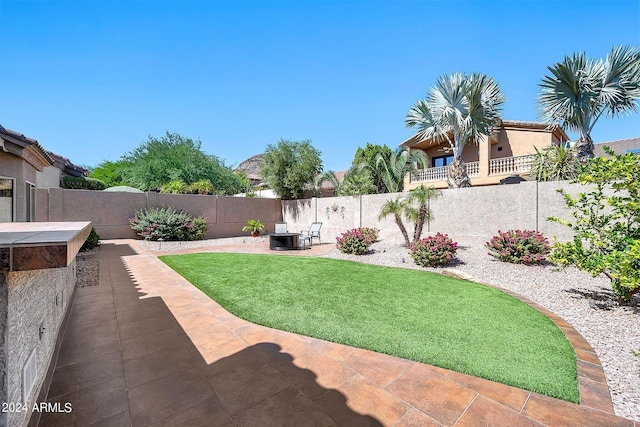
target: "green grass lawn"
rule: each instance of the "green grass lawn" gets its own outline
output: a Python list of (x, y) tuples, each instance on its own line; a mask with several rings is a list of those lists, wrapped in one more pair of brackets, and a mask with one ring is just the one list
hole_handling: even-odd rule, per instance
[(405, 358), (500, 382), (577, 403), (579, 399), (576, 358), (572, 347), (563, 334), (550, 319), (513, 297), (493, 288), (428, 272), (387, 267), (323, 258), (218, 253), (160, 256), (167, 264), (233, 314), (254, 323)]

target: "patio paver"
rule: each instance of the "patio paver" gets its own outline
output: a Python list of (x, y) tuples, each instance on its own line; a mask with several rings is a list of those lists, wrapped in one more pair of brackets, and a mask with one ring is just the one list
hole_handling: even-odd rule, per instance
[[(47, 399), (51, 402), (72, 403), (72, 413), (44, 413), (39, 421), (41, 426), (85, 426), (90, 425), (127, 426), (303, 426), (307, 425), (328, 426), (548, 425), (559, 426), (592, 425), (634, 426), (634, 422), (614, 415), (599, 361), (584, 339), (561, 319), (557, 320), (578, 352), (583, 405), (576, 405), (505, 385), (423, 364), (255, 325), (231, 315), (133, 240), (105, 241), (96, 257), (100, 262), (100, 283), (96, 287), (78, 288)], [(266, 244), (202, 248), (196, 251), (229, 251), (249, 253), (271, 253)], [(278, 253), (282, 255), (320, 255), (331, 249), (331, 245), (314, 245), (312, 250)]]

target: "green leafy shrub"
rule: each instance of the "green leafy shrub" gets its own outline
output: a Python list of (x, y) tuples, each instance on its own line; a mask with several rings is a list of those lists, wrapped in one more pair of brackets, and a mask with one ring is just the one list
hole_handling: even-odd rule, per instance
[(186, 183), (181, 180), (174, 180), (162, 185), (160, 189), (160, 193), (169, 194), (183, 194), (187, 192), (189, 187)]
[(213, 185), (210, 181), (205, 179), (206, 180), (201, 180), (191, 183), (188, 188), (188, 192), (192, 194), (210, 195), (214, 194), (215, 190)]
[(450, 237), (446, 234), (437, 233), (436, 235), (427, 237), (411, 245), (410, 250), (411, 255), (417, 264), (424, 267), (430, 267), (445, 266), (451, 263), (456, 256), (457, 248), (457, 242), (453, 242)]
[(140, 236), (147, 240), (157, 240), (161, 239), (167, 241), (196, 240), (200, 240), (204, 238), (207, 231), (207, 225), (205, 219), (201, 217), (194, 218), (189, 214), (183, 211), (177, 211), (172, 207), (164, 207), (162, 208), (153, 208), (137, 211), (134, 217), (129, 220), (131, 228)]
[(355, 228), (342, 233), (341, 236), (336, 238), (337, 242), (337, 248), (341, 251), (348, 254), (361, 255), (367, 253), (371, 245), (377, 238), (377, 229), (367, 228)]
[(96, 231), (96, 230), (93, 226), (89, 235), (83, 244), (80, 250), (81, 251), (85, 251), (90, 250), (100, 245), (99, 244), (100, 237)]
[(98, 179), (82, 177), (64, 176), (62, 180), (62, 187), (66, 189), (73, 189), (96, 190), (103, 190), (107, 188), (105, 183)]
[(576, 181), (588, 187), (575, 198), (564, 191), (560, 191), (573, 218), (569, 220), (552, 217), (548, 219), (562, 224), (571, 228), (575, 234), (572, 242), (555, 242), (552, 253), (549, 257), (550, 261), (561, 266), (572, 265), (595, 276), (605, 274), (611, 281), (613, 291), (621, 303), (629, 301), (636, 293), (640, 292), (640, 202), (640, 156), (629, 153), (625, 155), (618, 155), (606, 146), (605, 150), (610, 157), (600, 157), (592, 159), (582, 170)]
[(546, 260), (546, 255), (551, 251), (548, 239), (540, 232), (524, 230), (511, 230), (504, 232), (499, 231), (490, 241), (484, 244), (489, 250), (488, 254), (502, 261), (507, 262), (527, 265), (540, 263)]

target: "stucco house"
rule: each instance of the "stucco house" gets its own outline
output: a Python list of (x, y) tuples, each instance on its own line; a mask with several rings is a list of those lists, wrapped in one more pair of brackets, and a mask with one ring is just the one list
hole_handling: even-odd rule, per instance
[(27, 222), (35, 220), (36, 188), (54, 188), (61, 187), (61, 180), (63, 175), (78, 176), (84, 176), (89, 175), (87, 169), (75, 165), (66, 158), (46, 150), (42, 146), (37, 140), (27, 137), (21, 133), (0, 126), (0, 222)]
[[(500, 184), (500, 180), (512, 175), (526, 176), (530, 168), (530, 164), (535, 154), (535, 148), (542, 149), (552, 144), (561, 144), (569, 141), (568, 135), (558, 126), (551, 126), (547, 123), (526, 121), (502, 120), (490, 138), (483, 138), (477, 146), (473, 145), (465, 146), (462, 154), (462, 158), (466, 165), (467, 171), (473, 186), (491, 185)], [(401, 143), (399, 147), (407, 149), (419, 149), (426, 153), (430, 162), (429, 167), (414, 174), (408, 174), (405, 178), (405, 192), (422, 184), (426, 184), (438, 188), (447, 188), (447, 180), (448, 166), (454, 158), (448, 142), (437, 142), (430, 140), (420, 140), (416, 134)]]

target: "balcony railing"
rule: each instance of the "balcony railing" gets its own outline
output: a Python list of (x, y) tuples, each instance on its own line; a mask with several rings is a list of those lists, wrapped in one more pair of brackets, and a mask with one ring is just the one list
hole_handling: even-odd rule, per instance
[(528, 173), (530, 170), (532, 162), (536, 155), (526, 155), (524, 156), (510, 157), (491, 159), (489, 163), (489, 175), (498, 175), (520, 173)]
[[(520, 173), (528, 173), (535, 155), (520, 156), (491, 159), (489, 162), (489, 176), (494, 175), (504, 175)], [(411, 182), (422, 182), (446, 180), (448, 175), (448, 166), (436, 167), (415, 171), (411, 177)], [(470, 162), (465, 164), (468, 176), (471, 178), (480, 177), (479, 162)]]

